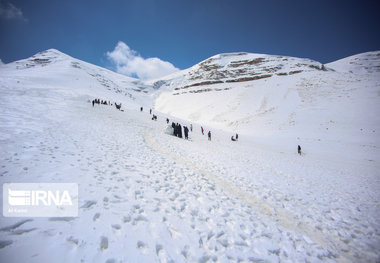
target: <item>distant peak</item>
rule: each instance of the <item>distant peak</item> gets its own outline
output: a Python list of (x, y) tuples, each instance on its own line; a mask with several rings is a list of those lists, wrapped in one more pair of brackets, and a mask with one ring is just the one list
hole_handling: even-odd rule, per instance
[(34, 55), (33, 57), (49, 57), (51, 58), (56, 57), (54, 58), (63, 57), (70, 58), (70, 56), (56, 49), (52, 48), (40, 52)]

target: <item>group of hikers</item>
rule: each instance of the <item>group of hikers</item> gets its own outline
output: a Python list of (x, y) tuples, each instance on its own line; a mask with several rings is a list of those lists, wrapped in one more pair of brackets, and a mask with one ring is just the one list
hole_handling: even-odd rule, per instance
[[(113, 105), (109, 100), (107, 103), (107, 100), (95, 99), (94, 100), (93, 98), (92, 103), (93, 108), (95, 104), (102, 105), (106, 105), (113, 106)], [(124, 110), (121, 110), (121, 105), (123, 104), (119, 103), (121, 104), (116, 104), (118, 103), (114, 102), (116, 109), (117, 109), (122, 111)]]
[[(183, 133), (182, 132), (182, 126), (181, 124), (172, 122), (171, 126), (173, 130), (172, 131), (172, 135), (173, 135), (179, 138), (183, 138), (183, 134), (184, 132), (184, 136), (187, 141), (189, 138), (189, 131), (193, 132), (193, 126), (194, 125), (190, 124), (190, 131), (187, 126), (183, 126)], [(111, 102), (106, 100), (96, 99), (92, 99), (92, 104), (93, 108), (95, 104), (102, 105), (108, 105), (112, 106)], [(238, 141), (239, 135), (236, 133), (235, 137), (231, 135), (231, 141)], [(152, 115), (152, 109), (150, 109), (149, 112), (152, 116), (152, 120), (158, 121), (157, 120), (157, 116), (154, 114)], [(115, 107), (119, 110), (124, 111), (120, 109), (122, 104), (117, 104), (115, 101)], [(297, 150), (299, 155), (302, 155), (301, 151), (301, 147), (299, 144)], [(208, 131), (207, 136), (208, 134), (208, 140), (211, 141), (211, 131)], [(201, 132), (203, 136), (204, 134), (204, 129), (201, 125)], [(169, 124), (169, 120), (167, 117), (166, 120), (167, 124)], [(143, 107), (140, 107), (140, 111), (143, 112)]]
[[(174, 136), (182, 139), (184, 134), (184, 137), (187, 141), (189, 138), (189, 131), (193, 132), (193, 126), (194, 125), (190, 124), (190, 128), (186, 126), (182, 126), (182, 125), (178, 123), (172, 122), (171, 126), (172, 130), (170, 133)], [(150, 109), (149, 112), (150, 115), (152, 115), (152, 120), (156, 120), (157, 122), (157, 116), (154, 114), (152, 114), (152, 109)], [(231, 139), (233, 141), (237, 141), (238, 139), (238, 134), (236, 134), (236, 137), (232, 136)], [(208, 134), (208, 140), (211, 141), (211, 131), (208, 131), (207, 136)], [(201, 132), (203, 136), (204, 134), (204, 129), (201, 125)], [(166, 118), (166, 122), (169, 126), (169, 118)], [(140, 112), (143, 112), (143, 108), (141, 105), (140, 110)], [(183, 128), (183, 132), (182, 130)]]
[[(172, 135), (179, 138), (183, 138), (183, 134), (184, 132), (184, 136), (187, 141), (189, 139), (188, 134), (189, 136), (189, 128), (186, 126), (181, 127), (183, 126), (182, 125), (178, 123), (172, 122), (171, 126), (172, 130)], [(236, 133), (235, 136), (231, 136), (231, 141), (238, 141), (239, 137), (238, 133)], [(208, 131), (207, 136), (208, 134), (208, 140), (211, 141), (211, 131)], [(301, 147), (302, 146), (298, 145), (298, 154), (301, 155), (302, 155), (301, 151)], [(157, 116), (153, 114), (152, 120), (157, 120)], [(204, 134), (204, 129), (201, 125), (201, 132), (203, 136)], [(191, 124), (190, 124), (190, 130), (192, 133), (193, 129), (193, 125)], [(169, 124), (169, 118), (166, 118), (166, 123)], [(140, 107), (140, 111), (142, 112), (143, 111), (143, 107)], [(152, 109), (150, 109), (149, 113), (152, 114)], [(182, 129), (183, 127), (183, 133), (182, 134)]]
[[(173, 130), (173, 135), (180, 138), (183, 138), (182, 133), (182, 128), (181, 124), (172, 122), (171, 128), (172, 126)], [(184, 125), (183, 130), (185, 138), (186, 139), (188, 140), (189, 129), (186, 125), (185, 127)], [(167, 118), (167, 122), (168, 124), (168, 120)]]
[(106, 100), (94, 99), (93, 98), (92, 103), (93, 108), (95, 104), (110, 105), (111, 105), (110, 101), (108, 101), (108, 104)]

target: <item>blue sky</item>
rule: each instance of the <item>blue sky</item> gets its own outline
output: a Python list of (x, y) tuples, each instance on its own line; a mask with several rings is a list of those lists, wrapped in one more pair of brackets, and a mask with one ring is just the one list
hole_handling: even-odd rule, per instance
[[(115, 62), (114, 51), (118, 48), (119, 55), (141, 60), (135, 65), (150, 66), (150, 62), (158, 67), (162, 66), (177, 69), (185, 69), (211, 56), (220, 53), (241, 51), (310, 58), (325, 63), (362, 52), (380, 50), (380, 1), (358, 0), (317, 0), (185, 0), (107, 0), (30, 0), (0, 0), (0, 59), (5, 63), (28, 57), (40, 51), (55, 48), (76, 58), (101, 66), (121, 71), (128, 61)], [(124, 67), (124, 73), (144, 78), (143, 74)], [(150, 58), (159, 58), (155, 61), (147, 61)]]

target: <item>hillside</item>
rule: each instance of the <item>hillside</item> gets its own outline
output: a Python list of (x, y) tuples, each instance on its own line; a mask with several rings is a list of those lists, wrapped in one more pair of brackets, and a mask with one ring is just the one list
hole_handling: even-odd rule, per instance
[[(206, 81), (215, 81), (211, 72), (204, 73), (198, 65), (160, 81), (161, 87), (123, 76), (68, 56), (56, 50), (47, 50), (27, 59), (0, 66), (0, 183), (77, 183), (79, 188), (77, 217), (0, 217), (0, 262), (274, 262), (377, 262), (380, 254), (379, 171), (380, 166), (378, 137), (379, 125), (377, 116), (379, 95), (377, 53), (362, 54), (324, 66), (309, 60), (291, 58), (267, 78), (233, 82), (227, 80), (246, 78), (255, 72), (261, 76), (285, 58), (267, 56), (257, 64), (240, 65), (243, 75), (224, 71), (223, 83), (194, 85)], [(166, 118), (194, 128), (187, 141), (166, 134)], [(236, 56), (221, 55), (213, 58), (208, 67), (237, 65)], [(123, 103), (122, 111), (106, 105), (91, 105), (90, 100), (97, 98)], [(158, 120), (153, 122), (148, 109), (155, 101)], [(212, 133), (212, 141), (200, 133), (200, 125)], [(244, 60), (255, 60), (265, 55), (243, 54)], [(239, 141), (230, 141), (233, 131), (240, 132)], [(302, 155), (297, 154), (297, 144), (302, 145)], [(192, 70), (205, 77), (195, 79)], [(195, 93), (197, 89), (213, 89)], [(0, 203), (7, 196), (2, 193)], [(146, 106), (140, 113), (139, 106)]]
[[(38, 95), (44, 95), (44, 89), (47, 92), (51, 91), (51, 87), (55, 87), (56, 91), (63, 91), (71, 95), (74, 95), (86, 100), (96, 98), (107, 100), (121, 102), (125, 102), (125, 106), (133, 108), (149, 101), (149, 97), (147, 94), (151, 92), (151, 88), (140, 81), (85, 62), (71, 57), (55, 49), (49, 49), (26, 59), (7, 64), (1, 66), (0, 76), (3, 80), (3, 85), (12, 86), (13, 90), (17, 90), (19, 86), (24, 90), (37, 93), (36, 99), (38, 99)], [(17, 103), (22, 103), (22, 96), (20, 96)]]
[[(218, 128), (233, 133), (237, 132), (249, 136), (255, 136), (260, 142), (266, 141), (284, 150), (291, 150), (295, 143), (310, 144), (310, 147), (318, 147), (318, 151), (325, 154), (329, 151), (344, 153), (354, 151), (361, 147), (366, 151), (379, 146), (378, 134), (380, 126), (380, 116), (376, 113), (380, 111), (380, 59), (379, 52), (369, 52), (324, 65), (313, 60), (270, 55), (239, 53), (223, 54), (212, 57), (188, 69), (167, 77), (155, 83), (161, 90), (155, 101), (155, 108), (159, 111), (200, 124)], [(354, 144), (354, 148), (345, 148)], [(376, 153), (370, 150), (370, 155)], [(366, 159), (373, 159), (368, 155)]]

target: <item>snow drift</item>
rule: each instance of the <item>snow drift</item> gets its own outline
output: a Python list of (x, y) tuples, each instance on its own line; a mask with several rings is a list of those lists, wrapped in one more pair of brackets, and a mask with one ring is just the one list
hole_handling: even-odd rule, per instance
[[(377, 262), (380, 254), (379, 169), (379, 52), (365, 53), (325, 65), (306, 59), (242, 53), (217, 55), (189, 69), (150, 83), (123, 76), (68, 56), (56, 50), (47, 50), (27, 59), (0, 66), (0, 183), (15, 182), (73, 182), (79, 184), (79, 216), (75, 218), (0, 218), (0, 261), (11, 262), (280, 262)], [(194, 124), (189, 140), (183, 140), (166, 134), (166, 118), (187, 126)], [(93, 97), (123, 104), (124, 113), (106, 105), (90, 105)], [(147, 109), (154, 103), (158, 121), (152, 121)], [(212, 142), (200, 133), (200, 125), (212, 133)], [(238, 143), (229, 139), (236, 131), (240, 134)], [(297, 143), (302, 145), (303, 155), (297, 155)]]

